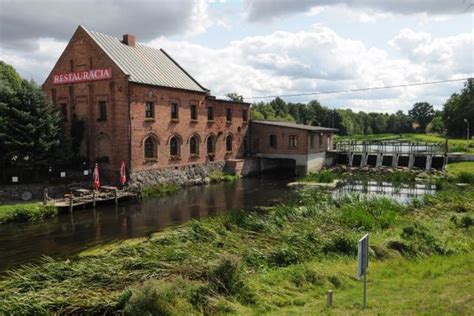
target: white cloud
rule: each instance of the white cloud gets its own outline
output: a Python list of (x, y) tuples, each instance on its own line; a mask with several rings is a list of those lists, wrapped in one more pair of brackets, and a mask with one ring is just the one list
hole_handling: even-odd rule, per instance
[[(118, 36), (124, 33), (131, 33), (137, 35), (138, 41), (147, 41), (161, 35), (194, 34), (203, 32), (213, 23), (208, 14), (208, 0), (175, 0), (171, 1), (137, 0), (133, 1), (123, 0), (105, 0), (101, 1), (91, 0), (50, 0), (46, 1), (28, 0), (0, 0), (0, 35), (2, 46), (11, 48), (34, 49), (35, 47), (32, 42), (41, 37), (53, 38), (59, 40), (68, 40), (79, 24), (84, 25), (92, 30)], [(116, 34), (118, 28), (122, 33)]]
[[(366, 46), (361, 42), (341, 37), (330, 28), (320, 25), (314, 25), (310, 30), (292, 33), (279, 31), (265, 36), (255, 36), (232, 42), (227, 47), (215, 50), (183, 41), (172, 41), (162, 37), (149, 43), (156, 47), (163, 47), (199, 81), (217, 95), (222, 96), (229, 92), (238, 92), (247, 97), (254, 96), (288, 94), (354, 89), (366, 87), (375, 87), (469, 76), (474, 72), (468, 66), (468, 59), (459, 55), (473, 52), (464, 36), (436, 38), (427, 33), (418, 33), (403, 29), (391, 43), (396, 49), (413, 50), (421, 57), (432, 62), (421, 62), (405, 55), (400, 58), (392, 58), (384, 50)], [(355, 110), (380, 110), (394, 112), (399, 109), (407, 110), (417, 101), (428, 101), (440, 106), (449, 95), (459, 89), (462, 83), (444, 85), (403, 88), (365, 92), (311, 96), (287, 100), (290, 101), (307, 101), (313, 98), (319, 98), (324, 104), (351, 108)], [(440, 65), (435, 62), (449, 53), (457, 55), (459, 60)], [(443, 51), (449, 46), (453, 46), (455, 51)]]
[(251, 21), (263, 21), (282, 16), (306, 12), (310, 12), (316, 8), (326, 6), (341, 6), (358, 10), (368, 10), (380, 12), (406, 15), (411, 14), (428, 14), (432, 15), (461, 14), (467, 13), (469, 8), (469, 4), (462, 0), (426, 0), (422, 1), (418, 0), (360, 0), (356, 1), (350, 0), (301, 0), (297, 1), (291, 0), (247, 0), (245, 6), (247, 10), (247, 18)]

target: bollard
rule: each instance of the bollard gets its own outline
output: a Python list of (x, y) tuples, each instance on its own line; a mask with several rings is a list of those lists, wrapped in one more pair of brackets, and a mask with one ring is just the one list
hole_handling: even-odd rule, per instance
[(115, 203), (117, 206), (118, 202), (117, 189), (114, 189), (114, 197)]
[(328, 290), (327, 293), (327, 307), (332, 307), (333, 301), (333, 292), (332, 290)]

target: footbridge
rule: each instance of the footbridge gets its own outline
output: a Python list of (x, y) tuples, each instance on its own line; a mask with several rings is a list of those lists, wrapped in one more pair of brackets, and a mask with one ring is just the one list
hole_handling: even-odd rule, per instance
[(401, 142), (374, 142), (352, 141), (335, 142), (334, 149), (337, 156), (336, 163), (346, 165), (353, 167), (405, 167), (411, 169), (415, 168), (429, 170), (434, 169), (443, 170), (447, 162), (447, 154), (446, 145), (442, 144), (434, 144), (415, 142), (417, 143)]

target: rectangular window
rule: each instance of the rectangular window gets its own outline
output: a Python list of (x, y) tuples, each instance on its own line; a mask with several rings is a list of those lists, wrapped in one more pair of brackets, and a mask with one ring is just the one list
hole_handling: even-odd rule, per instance
[(277, 136), (275, 135), (270, 135), (269, 138), (269, 144), (271, 148), (277, 148)]
[(154, 118), (155, 116), (155, 114), (154, 103), (149, 101), (147, 102), (146, 103), (146, 109), (145, 117), (148, 118)]
[(197, 121), (197, 105), (191, 105), (190, 110), (191, 120), (196, 121)]
[(214, 116), (213, 107), (208, 107), (207, 110), (208, 121), (212, 121), (214, 120)]
[(319, 139), (319, 148), (321, 149), (323, 146), (323, 135), (321, 132)]
[(179, 108), (178, 103), (171, 103), (171, 119), (173, 120), (177, 120), (179, 116)]
[(289, 147), (292, 148), (297, 148), (298, 146), (298, 139), (297, 135), (290, 135), (289, 138)]
[(248, 120), (248, 112), (245, 108), (243, 111), (242, 109), (242, 116), (243, 122), (247, 122)]
[(68, 120), (67, 111), (67, 104), (65, 103), (61, 103), (60, 106), (62, 116), (64, 121), (67, 121)]
[(227, 108), (226, 111), (226, 120), (227, 122), (231, 122), (232, 120), (232, 110), (229, 108)]
[(99, 106), (99, 114), (98, 121), (106, 121), (107, 119), (107, 105), (106, 101), (100, 101), (98, 102)]
[(314, 135), (310, 135), (310, 148), (314, 148), (315, 147), (314, 144), (314, 140), (315, 136)]

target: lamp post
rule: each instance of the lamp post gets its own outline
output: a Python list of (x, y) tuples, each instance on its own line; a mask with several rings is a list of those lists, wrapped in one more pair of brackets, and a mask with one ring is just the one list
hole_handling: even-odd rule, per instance
[(469, 122), (466, 117), (464, 120), (464, 121), (467, 125), (467, 140), (466, 151), (469, 151), (470, 134), (470, 127)]

